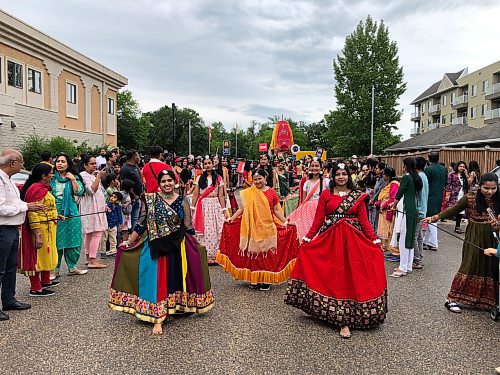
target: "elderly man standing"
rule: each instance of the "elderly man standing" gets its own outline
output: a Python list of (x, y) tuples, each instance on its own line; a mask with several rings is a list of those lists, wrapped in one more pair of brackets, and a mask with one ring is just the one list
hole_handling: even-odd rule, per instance
[[(11, 176), (19, 172), (22, 168), (24, 162), (22, 154), (15, 150), (7, 149), (0, 154), (0, 282), (2, 306), (4, 311), (15, 310), (23, 310), (30, 309), (31, 305), (19, 302), (15, 298), (16, 278), (18, 254), (19, 234), (18, 227), (24, 222), (27, 211), (39, 211), (45, 209), (45, 206), (35, 203), (26, 203), (21, 200), (18, 188), (11, 180)], [(0, 321), (8, 320), (9, 316), (0, 309)]]

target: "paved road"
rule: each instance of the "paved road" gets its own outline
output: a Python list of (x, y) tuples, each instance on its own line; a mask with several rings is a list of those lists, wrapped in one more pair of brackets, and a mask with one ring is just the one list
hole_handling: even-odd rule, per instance
[[(374, 330), (353, 332), (352, 340), (343, 340), (331, 326), (313, 319), (283, 303), (284, 286), (275, 287), (269, 292), (256, 291), (234, 281), (217, 267), (210, 268), (217, 299), (217, 306), (207, 315), (178, 318), (166, 324), (164, 336), (151, 336), (151, 326), (137, 321), (132, 316), (108, 310), (106, 303), (112, 269), (91, 271), (84, 277), (63, 276), (56, 296), (48, 298), (28, 298), (28, 278), (18, 275), (18, 298), (33, 304), (33, 309), (25, 312), (12, 312), (10, 321), (0, 323), (0, 374), (87, 374), (209, 373), (226, 374), (437, 374), (491, 374), (495, 366), (500, 366), (499, 334), (500, 324), (491, 320), (487, 312), (469, 310), (457, 315), (448, 312), (443, 306), (452, 278), (460, 263), (461, 247), (459, 240), (441, 235), (440, 252), (425, 252), (425, 268), (401, 279), (389, 279), (389, 314), (385, 324)], [(388, 272), (395, 264), (387, 263)], [(113, 260), (105, 260), (111, 266)]]

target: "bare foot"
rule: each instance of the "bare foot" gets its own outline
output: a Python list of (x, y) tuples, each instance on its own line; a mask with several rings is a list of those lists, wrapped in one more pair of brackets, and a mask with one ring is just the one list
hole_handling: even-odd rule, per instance
[(159, 324), (154, 324), (154, 326), (152, 332), (155, 335), (161, 335), (163, 334), (162, 323), (157, 323)]
[(351, 336), (351, 334), (348, 326), (343, 326), (340, 330), (340, 336), (343, 338), (350, 338)]

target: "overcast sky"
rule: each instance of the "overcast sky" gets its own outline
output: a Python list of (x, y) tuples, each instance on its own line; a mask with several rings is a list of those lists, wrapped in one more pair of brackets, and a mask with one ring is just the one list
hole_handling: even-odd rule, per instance
[(404, 0), (363, 1), (353, 0), (308, 1), (276, 0), (185, 0), (0, 0), (0, 8), (128, 78), (130, 89), (144, 112), (175, 102), (178, 107), (188, 107), (198, 111), (205, 122), (222, 121), (228, 130), (237, 122), (245, 128), (251, 120), (264, 121), (269, 117), (283, 114), (298, 121), (312, 122), (321, 120), (324, 114), (335, 108), (332, 61), (343, 48), (345, 37), (369, 14), (377, 21), (382, 19), (389, 28), (390, 37), (397, 42), (408, 89), (400, 100), (403, 117), (398, 130), (405, 138), (409, 137), (412, 124), (409, 119), (412, 108), (409, 103), (435, 81), (440, 80), (445, 72), (454, 72), (466, 67), (471, 72), (499, 60), (497, 17), (500, 13), (500, 2), (491, 0), (462, 1)]

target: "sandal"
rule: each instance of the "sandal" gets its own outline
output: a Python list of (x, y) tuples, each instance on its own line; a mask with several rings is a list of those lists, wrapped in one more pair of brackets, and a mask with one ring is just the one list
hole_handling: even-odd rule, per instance
[(390, 277), (399, 278), (403, 276), (406, 276), (407, 274), (407, 272), (402, 271), (399, 269), (395, 270), (390, 276)]
[(104, 264), (100, 263), (93, 263), (95, 264), (90, 264), (88, 265), (88, 269), (101, 269), (108, 268), (108, 266)]
[(462, 229), (458, 228), (455, 228), (454, 232), (458, 234), (462, 234), (465, 233)]
[(76, 269), (72, 271), (70, 271), (68, 272), (68, 276), (83, 275), (84, 275), (88, 273), (88, 270), (84, 270)]
[(461, 310), (459, 306), (456, 302), (452, 301), (446, 301), (445, 303), (445, 307), (450, 311), (454, 313), (461, 313)]

